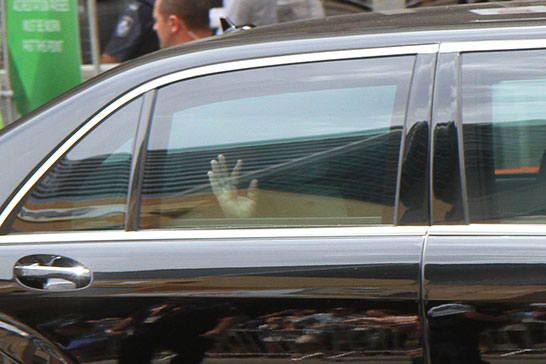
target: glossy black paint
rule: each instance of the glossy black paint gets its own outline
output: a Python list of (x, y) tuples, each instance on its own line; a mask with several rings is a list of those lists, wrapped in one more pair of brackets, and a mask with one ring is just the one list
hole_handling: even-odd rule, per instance
[[(84, 290), (61, 293), (28, 290), (4, 278), (0, 284), (3, 310), (12, 317), (45, 333), (61, 346), (62, 351), (84, 363), (100, 360), (117, 360), (121, 363), (146, 363), (154, 356), (177, 354), (181, 362), (199, 363), (203, 359), (219, 362), (247, 359), (289, 361), (308, 357), (315, 361), (343, 360), (412, 362), (422, 357), (422, 343), (418, 310), (420, 235), (392, 237), (369, 236), (357, 238), (269, 239), (214, 240), (160, 239), (128, 243), (123, 233), (117, 241), (39, 244), (3, 246), (5, 257), (0, 258), (3, 267), (10, 264), (10, 257), (39, 249), (73, 257), (94, 272), (94, 285)], [(36, 301), (40, 301), (40, 310), (36, 310)]]
[(150, 120), (152, 115), (152, 111), (156, 96), (156, 91), (150, 91), (143, 96), (143, 103), (140, 115), (134, 149), (135, 153), (135, 157), (132, 161), (131, 174), (129, 186), (129, 202), (126, 213), (125, 226), (127, 231), (133, 231), (137, 230), (139, 223), (138, 212), (140, 208), (140, 193), (142, 186), (143, 168), (149, 131)]
[(449, 362), (460, 362), (477, 363), (483, 360), (493, 363), (508, 359), (512, 364), (546, 360), (543, 348), (545, 327), (544, 320), (544, 257), (544, 236), (526, 236), (513, 232), (509, 237), (494, 234), (445, 236), (431, 236), (428, 240), (425, 264), (425, 278), (429, 283), (425, 288), (427, 317), (429, 321), (432, 351), (432, 363)]
[(69, 357), (47, 338), (42, 335), (31, 328), (20, 323), (6, 315), (0, 315), (0, 360), (4, 363), (33, 363), (40, 362), (69, 364), (76, 363), (75, 359)]
[(436, 55), (422, 55), (417, 58), (415, 66), (415, 79), (411, 89), (403, 141), (403, 151), (401, 166), (400, 192), (396, 223), (400, 225), (418, 225), (425, 226), (430, 224), (429, 201), (429, 161), (430, 139), (430, 127), (434, 73), (429, 71), (435, 68), (436, 60)]
[(442, 53), (439, 57), (435, 85), (435, 90), (432, 123), (432, 151), (433, 155), (432, 162), (432, 224), (465, 224), (462, 199), (461, 180), (461, 164), (459, 149), (459, 133), (460, 127), (458, 103), (458, 97), (459, 77), (458, 73), (459, 63), (459, 53)]

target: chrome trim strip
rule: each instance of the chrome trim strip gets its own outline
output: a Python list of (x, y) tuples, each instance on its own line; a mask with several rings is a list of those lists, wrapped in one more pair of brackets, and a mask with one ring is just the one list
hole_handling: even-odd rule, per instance
[(0, 321), (0, 330), (5, 330), (13, 334), (15, 334), (22, 337), (30, 337), (31, 335), (27, 332), (20, 329), (13, 325)]
[(546, 48), (546, 39), (526, 39), (522, 40), (502, 40), (480, 41), (450, 42), (440, 43), (439, 53), (461, 52), (478, 51), (489, 51), (508, 50), (525, 49)]
[(181, 71), (154, 79), (130, 91), (110, 104), (93, 117), (60, 147), (24, 184), (0, 215), (0, 227), (4, 224), (8, 217), (22, 199), (41, 178), (56, 162), (65, 153), (93, 128), (105, 118), (122, 106), (137, 97), (151, 90), (170, 83), (186, 79), (212, 74), (239, 70), (273, 66), (332, 60), (344, 60), (360, 58), (413, 54), (438, 53), (439, 44), (426, 44), (427, 45), (391, 47), (309, 53), (305, 54), (298, 54), (228, 62), (224, 63), (209, 65)]
[(123, 242), (187, 240), (234, 240), (264, 238), (274, 239), (291, 238), (365, 237), (376, 236), (424, 236), (429, 228), (425, 226), (398, 227), (388, 226), (386, 227), (353, 227), (295, 228), (233, 229), (193, 230), (188, 229), (184, 230), (159, 230), (119, 231), (76, 232), (19, 234), (0, 236), (0, 245), (27, 244), (68, 243), (84, 243), (95, 242), (100, 243)]
[(422, 250), (421, 250), (419, 276), (419, 311), (421, 316), (420, 321), (422, 325), (423, 331), (422, 330), (423, 335), (424, 349), (423, 355), (426, 363), (431, 363), (431, 349), (430, 340), (431, 336), (429, 323), (428, 321), (427, 310), (425, 302), (427, 302), (428, 298), (427, 283), (424, 269), (426, 260), (428, 243), (429, 236), (428, 235), (423, 238)]
[(542, 236), (546, 235), (546, 224), (471, 224), (469, 225), (443, 225), (431, 226), (428, 231), (428, 236), (510, 236)]

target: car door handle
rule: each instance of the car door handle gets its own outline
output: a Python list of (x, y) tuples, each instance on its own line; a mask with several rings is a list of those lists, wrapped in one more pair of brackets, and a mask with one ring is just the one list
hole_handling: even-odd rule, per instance
[(18, 277), (30, 277), (43, 279), (44, 278), (56, 278), (63, 279), (74, 282), (84, 279), (89, 279), (91, 275), (89, 270), (83, 267), (59, 267), (41, 266), (35, 263), (29, 266), (19, 266), (15, 267), (15, 272)]
[(92, 280), (92, 272), (87, 268), (71, 259), (63, 257), (50, 255), (36, 255), (22, 258), (18, 261), (14, 267), (14, 275), (19, 282), (24, 286), (37, 289), (50, 290), (70, 290), (83, 288), (89, 286)]

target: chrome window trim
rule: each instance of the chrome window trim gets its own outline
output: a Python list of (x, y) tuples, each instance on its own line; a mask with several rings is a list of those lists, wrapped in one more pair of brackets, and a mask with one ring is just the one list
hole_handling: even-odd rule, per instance
[(507, 237), (524, 236), (542, 236), (546, 235), (546, 224), (471, 224), (469, 225), (439, 225), (431, 226), (428, 230), (428, 236), (503, 236)]
[(124, 231), (102, 231), (16, 234), (0, 236), (0, 245), (27, 244), (26, 245), (56, 243), (91, 243), (132, 242), (190, 240), (215, 240), (272, 239), (348, 237), (359, 237), (384, 236), (393, 237), (424, 236), (430, 227), (424, 226), (387, 226), (383, 227), (374, 226), (370, 227), (331, 227), (279, 228), (245, 229), (240, 228), (228, 229), (193, 230), (187, 229)]
[(439, 51), (441, 53), (466, 52), (475, 51), (491, 51), (536, 49), (541, 48), (546, 48), (546, 39), (524, 39), (520, 40), (500, 40), (478, 41), (447, 42), (440, 44)]
[(202, 66), (177, 72), (154, 79), (132, 90), (115, 100), (87, 122), (78, 130), (59, 148), (53, 153), (23, 185), (0, 214), (0, 226), (3, 226), (8, 217), (25, 196), (50, 168), (74, 145), (105, 118), (130, 101), (153, 89), (175, 82), (191, 78), (226, 72), (265, 67), (335, 60), (344, 60), (385, 56), (437, 53), (439, 48), (439, 44), (426, 44), (422, 45), (389, 47), (307, 53), (242, 60)]

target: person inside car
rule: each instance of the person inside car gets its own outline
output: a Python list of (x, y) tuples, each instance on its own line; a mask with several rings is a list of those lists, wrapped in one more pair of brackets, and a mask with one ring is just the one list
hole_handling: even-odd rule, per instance
[(212, 191), (216, 198), (219, 205), (226, 217), (248, 218), (255, 216), (258, 193), (258, 180), (254, 179), (250, 182), (246, 196), (238, 193), (237, 187), (241, 170), (243, 166), (243, 160), (238, 160), (231, 173), (229, 173), (225, 156), (221, 154), (216, 158), (211, 161), (211, 170), (207, 173)]

